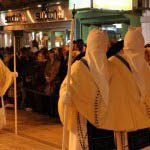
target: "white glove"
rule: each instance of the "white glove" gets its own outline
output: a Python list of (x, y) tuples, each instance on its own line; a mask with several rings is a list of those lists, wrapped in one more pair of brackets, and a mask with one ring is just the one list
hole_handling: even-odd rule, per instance
[(71, 106), (72, 104), (71, 97), (71, 93), (68, 91), (67, 91), (63, 93), (62, 96), (62, 102), (64, 105)]
[(13, 75), (16, 79), (18, 76), (18, 72), (13, 72)]

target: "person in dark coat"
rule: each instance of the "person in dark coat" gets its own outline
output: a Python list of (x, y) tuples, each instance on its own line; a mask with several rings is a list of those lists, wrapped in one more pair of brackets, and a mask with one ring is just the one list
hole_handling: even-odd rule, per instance
[(35, 111), (42, 113), (44, 113), (45, 110), (43, 109), (44, 107), (44, 102), (43, 104), (44, 96), (44, 92), (45, 82), (46, 82), (44, 73), (47, 61), (45, 54), (43, 51), (38, 51), (36, 55), (37, 57), (34, 68), (35, 71), (33, 75), (32, 76), (32, 87), (34, 92), (35, 90), (34, 97), (34, 106), (33, 106)]
[(119, 41), (112, 45), (108, 50), (106, 56), (107, 54), (107, 58), (111, 58), (110, 57), (115, 55), (120, 52), (123, 48), (124, 44), (123, 46), (124, 41), (122, 40), (120, 41)]
[(82, 39), (78, 39), (76, 43), (77, 43), (77, 46), (80, 52), (81, 53), (77, 55), (73, 61), (73, 63), (77, 60), (79, 60), (83, 57), (85, 56), (86, 46), (83, 41)]

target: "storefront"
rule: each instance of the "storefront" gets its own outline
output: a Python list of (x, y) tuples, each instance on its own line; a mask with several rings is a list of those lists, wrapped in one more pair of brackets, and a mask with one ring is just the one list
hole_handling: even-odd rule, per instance
[(68, 8), (68, 7), (67, 3), (63, 5), (57, 5), (49, 7), (44, 10), (40, 8), (22, 10), (18, 11), (14, 11), (8, 12), (3, 14), (5, 18), (5, 22), (4, 31), (6, 33), (12, 33), (15, 31), (18, 35), (18, 42), (20, 42), (20, 47), (26, 46), (30, 46), (32, 40), (36, 40), (39, 44), (39, 48), (46, 47), (50, 49), (53, 47), (59, 47), (67, 43), (69, 39), (70, 30), (71, 24), (71, 13)]
[(140, 20), (140, 15), (136, 12), (132, 10), (138, 8), (138, 1), (136, 0), (108, 0), (110, 1), (102, 0), (85, 0), (85, 1), (81, 3), (80, 1), (76, 0), (70, 0), (70, 8), (73, 8), (73, 4), (75, 4), (77, 11), (78, 9), (76, 16), (77, 19), (76, 24), (76, 38), (82, 38), (86, 43), (86, 39), (89, 32), (92, 28), (96, 26), (97, 27), (107, 31), (111, 40), (122, 40), (129, 26), (139, 26), (141, 25)]

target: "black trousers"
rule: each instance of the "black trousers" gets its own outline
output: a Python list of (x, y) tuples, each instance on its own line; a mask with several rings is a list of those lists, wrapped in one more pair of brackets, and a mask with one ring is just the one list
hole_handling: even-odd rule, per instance
[[(88, 136), (89, 150), (114, 150), (116, 149), (114, 135), (114, 131), (99, 129), (95, 127), (91, 124), (88, 121), (87, 126)], [(144, 129), (142, 129), (135, 131), (132, 132), (128, 132), (128, 144), (129, 150), (141, 150), (143, 148), (150, 146), (150, 129), (148, 128)]]
[(93, 125), (88, 122), (87, 123), (88, 139), (89, 146), (89, 150), (114, 150), (115, 148), (114, 131), (108, 130), (99, 129), (93, 126)]

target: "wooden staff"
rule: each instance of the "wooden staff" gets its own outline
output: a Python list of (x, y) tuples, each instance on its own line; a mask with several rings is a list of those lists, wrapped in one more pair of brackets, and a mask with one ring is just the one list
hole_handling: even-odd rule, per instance
[[(73, 43), (74, 35), (75, 19), (75, 6), (74, 4), (74, 8), (72, 12), (73, 18), (72, 16), (71, 27), (70, 41), (69, 54), (68, 64), (67, 79), (67, 90), (66, 88), (67, 92), (68, 92), (70, 88), (70, 79), (71, 71), (72, 57)], [(64, 107), (64, 120), (63, 135), (62, 146), (62, 150), (65, 150), (66, 149), (67, 141), (67, 131), (68, 115), (68, 107), (66, 104)]]
[[(14, 74), (14, 96), (15, 110), (15, 133), (17, 136), (18, 132), (17, 119), (17, 86), (16, 77)], [(14, 35), (14, 73), (16, 73), (16, 39)]]

